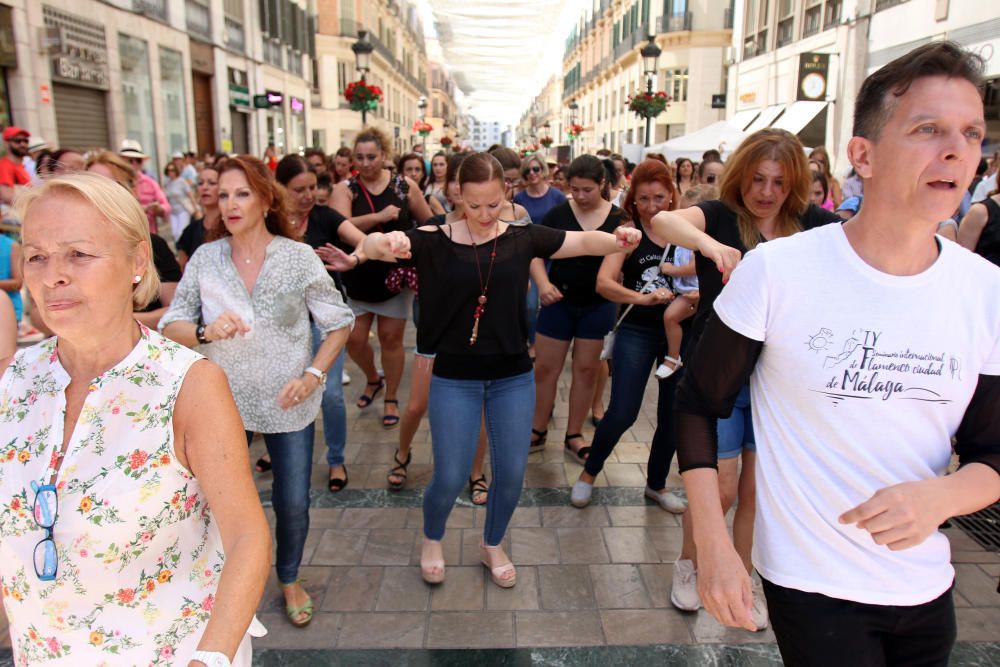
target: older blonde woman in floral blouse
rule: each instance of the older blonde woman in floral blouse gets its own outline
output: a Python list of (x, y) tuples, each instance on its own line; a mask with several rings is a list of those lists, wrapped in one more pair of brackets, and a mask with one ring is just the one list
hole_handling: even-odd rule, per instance
[[(293, 240), (293, 231), (287, 214), (285, 191), (274, 180), (264, 162), (249, 156), (228, 159), (219, 165), (219, 202), (225, 237), (200, 247), (190, 260), (168, 311), (160, 321), (161, 330), (170, 338), (185, 345), (195, 346), (225, 370), (249, 438), (254, 432), (262, 433), (272, 460), (274, 477), (272, 499), (276, 517), (277, 575), (285, 598), (287, 615), (294, 625), (302, 627), (312, 620), (313, 603), (297, 578), (309, 525), (309, 495), (314, 445), (314, 423), (319, 410), (328, 370), (345, 343), (354, 318), (321, 261), (310, 246)], [(313, 356), (310, 314), (324, 339)]]
[(260, 635), (253, 616), (266, 580), (270, 557), (269, 531), (250, 475), (240, 419), (222, 370), (196, 353), (153, 333), (133, 320), (133, 308), (142, 307), (157, 294), (157, 276), (152, 263), (148, 228), (142, 209), (128, 190), (98, 174), (78, 174), (53, 179), (23, 195), (16, 205), (23, 224), (25, 283), (56, 336), (0, 362), (0, 581), (16, 665), (39, 664), (250, 665), (250, 634)]

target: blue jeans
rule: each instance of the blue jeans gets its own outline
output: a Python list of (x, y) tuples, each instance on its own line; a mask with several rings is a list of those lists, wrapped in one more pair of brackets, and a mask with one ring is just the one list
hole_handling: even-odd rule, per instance
[[(327, 447), (327, 462), (330, 467), (343, 465), (347, 436), (347, 418), (343, 390), (342, 377), (345, 361), (345, 352), (343, 348), (328, 371), (328, 377), (322, 399), (321, 409), (324, 437)], [(321, 333), (314, 322), (311, 326), (314, 355), (322, 342)]]
[(526, 314), (528, 333), (528, 344), (533, 345), (535, 341), (540, 304), (538, 287), (534, 281), (530, 279), (529, 284), (529, 289), (526, 300)]
[(740, 390), (730, 416), (724, 419), (718, 419), (717, 427), (718, 447), (718, 459), (728, 459), (738, 457), (744, 449), (755, 452), (756, 448), (753, 428), (749, 386), (745, 384)]
[[(645, 388), (654, 364), (665, 356), (668, 347), (663, 328), (652, 328), (623, 324), (616, 333), (611, 364), (611, 392), (609, 405), (596, 430), (585, 466), (586, 473), (595, 476), (600, 473), (606, 460), (626, 430), (634, 424), (642, 405)], [(657, 491), (664, 489), (672, 458), (676, 450), (676, 439), (671, 421), (675, 389), (684, 372), (682, 367), (665, 380), (658, 380), (657, 423), (651, 444), (647, 470), (647, 485)]]
[(531, 423), (535, 400), (534, 372), (530, 371), (516, 376), (494, 380), (455, 380), (432, 375), (428, 406), (434, 462), (433, 477), (424, 494), (424, 534), (430, 540), (441, 540), (444, 534), (446, 522), (456, 500), (466, 483), (477, 448), (482, 414), (485, 406), (486, 428), (490, 450), (492, 481), (488, 498), (484, 535), (485, 543), (490, 546), (500, 545), (518, 503), (522, 488), (529, 449)]
[[(276, 541), (277, 545), (276, 570), (279, 582), (287, 585), (296, 581), (309, 528), (309, 500), (315, 429), (316, 424), (312, 423), (298, 432), (263, 434), (266, 447), (272, 462), (273, 481), (272, 486), (272, 503), (276, 518)], [(248, 443), (252, 440), (253, 432), (246, 432)]]

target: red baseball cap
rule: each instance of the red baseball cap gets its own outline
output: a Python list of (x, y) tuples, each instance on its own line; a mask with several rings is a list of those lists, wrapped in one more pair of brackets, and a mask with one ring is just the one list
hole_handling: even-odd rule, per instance
[(23, 136), (30, 137), (30, 133), (26, 130), (15, 126), (11, 126), (4, 129), (2, 133), (2, 137), (5, 142), (15, 137), (23, 135)]

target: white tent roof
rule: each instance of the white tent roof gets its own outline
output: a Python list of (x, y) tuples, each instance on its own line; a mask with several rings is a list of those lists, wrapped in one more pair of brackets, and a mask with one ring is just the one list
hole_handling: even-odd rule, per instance
[(727, 121), (720, 121), (694, 132), (645, 149), (644, 153), (655, 152), (663, 153), (668, 160), (672, 161), (682, 157), (696, 161), (700, 161), (704, 152), (710, 149), (718, 149), (724, 158), (733, 152), (747, 135), (740, 129), (732, 125)]

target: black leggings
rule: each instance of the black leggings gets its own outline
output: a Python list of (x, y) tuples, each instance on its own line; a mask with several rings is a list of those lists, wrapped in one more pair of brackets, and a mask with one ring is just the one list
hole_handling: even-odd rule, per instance
[(764, 580), (763, 584), (771, 622), (784, 664), (788, 667), (946, 667), (956, 636), (956, 619), (951, 589), (933, 601), (913, 606), (885, 606), (853, 602), (783, 587)]

